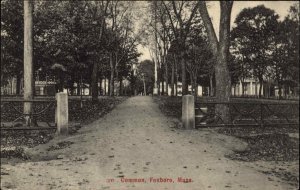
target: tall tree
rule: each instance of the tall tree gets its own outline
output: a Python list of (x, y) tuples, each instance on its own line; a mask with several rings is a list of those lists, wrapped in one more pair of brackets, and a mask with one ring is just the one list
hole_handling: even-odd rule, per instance
[[(33, 98), (34, 83), (33, 76), (33, 32), (32, 34), (33, 28), (33, 1), (29, 0), (30, 1), (24, 1), (24, 99), (25, 101), (32, 100)], [(28, 125), (30, 125), (30, 120), (29, 115), (31, 114), (32, 110), (32, 103), (30, 102), (24, 102), (24, 112), (27, 126)]]
[[(95, 31), (97, 35), (96, 36), (97, 43), (100, 44), (102, 43), (102, 39), (106, 24), (106, 21), (108, 6), (110, 2), (111, 1), (96, 1), (94, 7), (90, 9), (94, 18), (93, 18), (95, 25), (99, 24), (100, 26), (100, 30), (99, 31)], [(92, 93), (92, 100), (94, 101), (98, 100), (98, 76), (99, 64), (95, 51), (97, 51), (97, 49), (94, 49), (93, 54), (95, 57), (93, 62), (92, 79), (92, 84), (91, 82), (92, 89), (91, 87)], [(101, 22), (99, 23), (97, 22), (98, 19)]]
[(176, 1), (173, 0), (169, 2), (162, 1), (163, 6), (168, 17), (168, 21), (170, 24), (174, 37), (174, 39), (178, 47), (180, 47), (179, 61), (180, 61), (181, 68), (182, 90), (183, 88), (182, 94), (184, 95), (188, 94), (188, 86), (186, 72), (186, 62), (185, 57), (187, 48), (186, 45), (186, 41), (187, 37), (190, 32), (192, 23), (194, 18), (195, 18), (198, 8), (198, 2)]
[(140, 81), (139, 84), (140, 84), (138, 87), (138, 92), (141, 92), (146, 91), (146, 94), (144, 95), (151, 94), (153, 89), (154, 83), (154, 64), (152, 61), (148, 60), (144, 60), (138, 64), (137, 71), (138, 80)]
[(17, 95), (21, 93), (20, 88), (21, 90), (21, 80), (23, 77), (23, 46), (24, 28), (23, 1), (13, 1), (5, 0), (1, 2), (1, 85), (6, 85), (14, 76), (17, 80), (16, 91)]
[(244, 59), (244, 61), (249, 62), (253, 75), (257, 78), (260, 84), (259, 92), (259, 96), (263, 95), (262, 94), (262, 89), (264, 78), (268, 77), (270, 69), (270, 64), (272, 64), (272, 57), (271, 52), (272, 44), (274, 44), (274, 39), (276, 35), (278, 27), (278, 15), (272, 10), (263, 6), (263, 4), (253, 8), (246, 8), (241, 11), (238, 15), (235, 21), (236, 25), (237, 25), (234, 29), (235, 38), (243, 39), (240, 44), (242, 49), (243, 50), (239, 52)]
[(244, 95), (245, 91), (245, 80), (250, 78), (254, 75), (251, 69), (250, 57), (246, 56), (249, 50), (247, 46), (244, 45), (248, 43), (248, 38), (244, 35), (240, 35), (238, 30), (235, 27), (231, 32), (231, 52), (233, 60), (231, 69), (233, 77), (233, 75), (239, 79), (242, 86), (242, 95)]
[(187, 56), (188, 56), (187, 63), (187, 71), (189, 72), (191, 80), (192, 91), (194, 92), (194, 96), (197, 97), (198, 93), (198, 79), (201, 78), (202, 82), (207, 78), (208, 78), (211, 68), (212, 60), (213, 62), (211, 50), (208, 46), (207, 42), (200, 38), (196, 41), (192, 40), (197, 43), (195, 44), (191, 44)]
[[(215, 62), (214, 66), (216, 81), (216, 96), (219, 101), (223, 101), (227, 102), (230, 101), (231, 91), (231, 79), (228, 66), (228, 62), (230, 39), (230, 20), (233, 1), (220, 1), (220, 18), (219, 37), (219, 41), (217, 37), (207, 10), (206, 3), (205, 1), (199, 1), (199, 10), (205, 27), (208, 34), (210, 44), (213, 54), (216, 58), (216, 62)], [(218, 105), (217, 110), (219, 113), (222, 120), (226, 123), (230, 122), (229, 106), (223, 105)]]
[(282, 28), (280, 28), (280, 31), (285, 32), (286, 38), (285, 36), (286, 42), (284, 43), (287, 49), (287, 53), (288, 55), (286, 60), (285, 60), (288, 64), (287, 78), (286, 79), (287, 87), (291, 87), (293, 92), (294, 96), (299, 95), (299, 72), (300, 68), (299, 61), (299, 34), (300, 36), (299, 27), (300, 23), (299, 18), (300, 12), (299, 7), (299, 3), (296, 3), (290, 7), (288, 16), (284, 19)]

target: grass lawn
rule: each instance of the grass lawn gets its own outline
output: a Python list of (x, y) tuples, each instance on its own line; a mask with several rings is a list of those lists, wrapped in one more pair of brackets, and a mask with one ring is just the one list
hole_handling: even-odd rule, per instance
[[(248, 143), (248, 149), (241, 152), (236, 151), (231, 154), (224, 156), (230, 159), (242, 162), (268, 175), (274, 175), (295, 186), (299, 186), (299, 126), (275, 125), (277, 126), (264, 126), (266, 127), (256, 126), (230, 127), (214, 127), (210, 129), (219, 133), (239, 138)], [(181, 97), (154, 97), (155, 102), (157, 102), (161, 111), (167, 116), (181, 119)], [(297, 110), (291, 109), (285, 109), (290, 112), (284, 114), (296, 115), (298, 120), (299, 106)], [(265, 101), (254, 99), (247, 99), (246, 102), (252, 102), (256, 103)], [(251, 104), (246, 104), (247, 109), (251, 108)], [(235, 101), (241, 102), (243, 100), (239, 99)], [(267, 100), (269, 103), (274, 101)]]
[[(55, 130), (46, 130), (42, 131), (36, 130), (29, 131), (19, 130), (15, 130), (11, 131), (1, 131), (1, 158), (17, 157), (18, 158), (26, 158), (22, 151), (24, 147), (33, 147), (39, 144), (43, 144), (49, 142), (53, 138), (55, 134)], [(79, 129), (81, 125), (85, 125), (98, 119), (113, 109), (116, 105), (120, 103), (126, 99), (126, 97), (104, 97), (100, 98), (98, 102), (93, 102), (89, 100), (84, 100), (82, 109), (80, 106), (80, 100), (75, 99), (69, 101), (69, 117), (70, 123), (76, 123), (76, 126), (71, 126), (69, 133), (74, 134)], [(1, 109), (1, 122), (11, 121), (18, 117), (18, 115), (14, 109), (10, 106), (4, 105)], [(44, 113), (42, 120), (54, 123), (54, 119), (55, 107), (53, 106)], [(22, 103), (14, 103), (14, 105), (18, 110), (22, 110), (23, 106)], [(44, 107), (43, 103), (39, 103), (33, 107), (36, 109), (41, 109), (38, 107)]]

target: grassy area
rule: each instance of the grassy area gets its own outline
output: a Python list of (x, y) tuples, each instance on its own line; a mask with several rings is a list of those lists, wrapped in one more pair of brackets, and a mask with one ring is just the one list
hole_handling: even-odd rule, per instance
[[(249, 144), (249, 150), (243, 152), (239, 152), (229, 157), (232, 159), (247, 161), (254, 161), (258, 160), (271, 161), (289, 161), (298, 160), (299, 156), (299, 127), (285, 126), (280, 126), (275, 127), (275, 126), (262, 127), (258, 126), (231, 127), (223, 127), (213, 128), (218, 132), (227, 135), (234, 136), (241, 139), (245, 141)], [(154, 97), (154, 100), (158, 103), (161, 110), (165, 115), (173, 117), (180, 119), (181, 115), (181, 98), (175, 97)], [(244, 110), (251, 109), (256, 105), (248, 104), (244, 106)], [(246, 103), (261, 101), (256, 99), (252, 100), (247, 98)], [(291, 109), (289, 110), (292, 113), (284, 113), (296, 115), (295, 114), (295, 110)], [(240, 102), (243, 100), (239, 99), (234, 101)], [(296, 111), (299, 112), (299, 107)]]
[[(7, 158), (11, 157), (26, 158), (26, 156), (22, 154), (22, 147), (33, 147), (37, 145), (46, 143), (52, 139), (55, 135), (55, 131), (37, 131), (39, 130), (31, 131), (23, 131), (1, 131), (1, 158)], [(113, 109), (116, 105), (120, 103), (126, 99), (126, 97), (104, 97), (106, 98), (101, 98), (98, 102), (94, 102), (87, 100), (83, 102), (83, 107), (81, 108), (80, 104), (80, 100), (71, 100), (69, 103), (69, 116), (70, 122), (80, 123), (81, 125), (90, 123), (98, 119)], [(15, 110), (10, 106), (2, 106), (1, 109), (1, 121), (10, 121), (16, 118), (17, 114)], [(53, 107), (43, 114), (43, 118), (49, 122), (54, 122), (54, 118), (55, 108)], [(78, 125), (70, 129), (70, 134), (75, 133), (80, 127)], [(22, 104), (21, 103), (15, 105), (18, 109), (22, 110)], [(35, 108), (38, 109), (38, 107), (44, 107), (41, 102), (40, 105), (35, 105)]]
[[(120, 102), (126, 98), (124, 97), (104, 97), (100, 98), (98, 102), (93, 102), (89, 99), (84, 99), (82, 108), (81, 109), (80, 99), (69, 99), (69, 120), (72, 122), (79, 122), (79, 123), (83, 122), (87, 123), (93, 120), (93, 118), (98, 118), (99, 115), (104, 114), (112, 108), (116, 104)], [(23, 112), (23, 102), (11, 102), (9, 103), (1, 103), (1, 121), (6, 122), (13, 121), (21, 115), (17, 112)], [(40, 116), (36, 118), (38, 122), (39, 121), (45, 121), (54, 123), (55, 117), (55, 106), (54, 104), (44, 111)], [(49, 105), (49, 102), (34, 102), (33, 107), (34, 113), (38, 113)]]
[(181, 97), (172, 97), (160, 96), (157, 96), (153, 97), (155, 102), (158, 103), (159, 107), (163, 114), (167, 115), (165, 116), (175, 117), (179, 119), (181, 118), (182, 108), (182, 101)]
[[(236, 151), (231, 154), (225, 156), (230, 159), (245, 162), (258, 168), (258, 170), (270, 176), (276, 176), (288, 183), (296, 187), (299, 186), (299, 164), (299, 126), (291, 126), (277, 125), (275, 126), (269, 126), (265, 127), (255, 126), (233, 127), (216, 127), (211, 129), (219, 133), (236, 137), (248, 143), (248, 149), (241, 152)], [(157, 102), (161, 111), (167, 116), (181, 119), (181, 98), (175, 97), (154, 97), (155, 102)], [(281, 114), (294, 115), (299, 119), (298, 112), (299, 114), (299, 107), (281, 110), (280, 106), (273, 106), (271, 109), (285, 112)], [(234, 99), (233, 102), (273, 103), (278, 101), (271, 100), (247, 99)], [(254, 109), (255, 104), (246, 104), (240, 108), (245, 111)], [(280, 103), (291, 103), (291, 101), (280, 101)], [(269, 163), (269, 166), (264, 166), (267, 164), (257, 164), (259, 163)], [(201, 99), (201, 101), (209, 101), (207, 100)], [(266, 113), (263, 113), (266, 118)]]

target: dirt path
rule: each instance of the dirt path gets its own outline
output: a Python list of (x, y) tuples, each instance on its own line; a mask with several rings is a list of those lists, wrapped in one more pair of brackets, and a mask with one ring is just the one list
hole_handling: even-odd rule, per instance
[[(13, 164), (1, 164), (1, 170), (7, 175), (1, 175), (1, 189), (21, 189), (30, 190), (57, 189), (84, 190), (88, 189), (129, 190), (166, 190), (212, 190), (233, 189), (231, 190), (254, 189), (261, 190), (292, 189), (292, 187), (279, 181), (275, 178), (270, 179), (265, 175), (256, 171), (255, 169), (244, 166), (242, 162), (232, 161), (223, 156), (233, 150), (242, 150), (248, 146), (234, 138), (218, 134), (208, 130), (183, 130), (175, 128), (179, 122), (162, 115), (158, 107), (150, 97), (133, 97), (120, 104), (113, 111), (97, 121), (84, 127), (75, 135), (63, 138), (56, 138), (46, 145), (41, 145), (32, 150), (27, 150), (36, 161)], [(172, 179), (172, 182), (153, 182), (156, 178)], [(140, 179), (146, 182), (122, 182), (121, 179), (133, 180)], [(189, 180), (184, 180), (189, 183), (178, 182), (179, 177)], [(57, 143), (68, 146), (60, 150)]]

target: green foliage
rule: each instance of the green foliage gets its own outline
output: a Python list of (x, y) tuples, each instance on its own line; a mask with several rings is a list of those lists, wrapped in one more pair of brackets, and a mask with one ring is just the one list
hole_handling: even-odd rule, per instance
[[(272, 54), (271, 47), (278, 28), (278, 15), (272, 10), (261, 5), (253, 8), (246, 8), (241, 11), (237, 17), (235, 21), (237, 26), (233, 29), (232, 33), (232, 37), (234, 41), (237, 53), (236, 57), (240, 57), (244, 65), (243, 68), (251, 68), (251, 74), (260, 80), (260, 81), (269, 74), (268, 71), (268, 67), (271, 63)], [(245, 77), (244, 72), (240, 73)]]
[[(96, 61), (100, 67), (98, 72), (108, 77), (110, 69), (108, 53), (116, 50), (119, 54), (119, 68), (122, 76), (127, 76), (131, 67), (131, 60), (136, 59), (139, 55), (136, 48), (136, 44), (132, 42), (134, 38), (128, 32), (134, 28), (132, 22), (127, 15), (126, 19), (118, 19), (118, 30), (111, 30), (110, 25), (111, 21), (116, 14), (120, 17), (119, 11), (127, 9), (132, 3), (121, 2), (117, 7), (116, 2), (109, 2), (113, 5), (116, 5), (116, 12), (109, 12), (103, 15), (102, 2), (98, 1), (34, 1), (33, 27), (34, 33), (34, 67), (35, 71), (39, 70), (43, 80), (46, 75), (51, 76), (56, 76), (56, 80), (63, 75), (63, 86), (72, 88), (74, 82), (79, 82), (82, 76), (84, 83), (91, 83), (91, 74), (93, 69), (93, 65)], [(17, 3), (14, 1), (5, 0), (1, 2), (1, 61), (2, 65), (1, 74), (1, 81), (16, 75), (22, 75), (23, 67), (23, 5), (21, 0)], [(59, 69), (52, 69), (55, 64), (64, 67), (65, 71), (58, 72)], [(102, 25), (104, 29), (101, 39), (100, 36)], [(101, 22), (105, 16), (105, 22)], [(128, 35), (124, 35), (126, 29)]]
[(12, 1), (6, 0), (1, 2), (1, 85), (5, 84), (8, 79), (12, 77), (17, 75), (21, 75), (23, 70), (23, 29), (23, 1), (19, 0), (20, 1)]
[[(292, 86), (299, 86), (299, 25), (300, 27), (299, 16), (300, 13), (299, 8), (299, 4), (295, 3), (292, 7), (291, 5), (288, 16), (284, 19), (280, 28), (280, 34), (279, 38), (282, 45), (277, 55), (282, 59), (279, 61), (285, 60), (283, 61), (287, 64), (285, 66), (281, 64), (281, 68), (286, 72), (282, 73), (284, 78), (289, 81)], [(285, 53), (281, 53), (281, 52), (285, 50)]]
[(148, 94), (152, 93), (152, 92), (154, 85), (154, 64), (152, 61), (148, 60), (143, 60), (145, 61), (140, 62), (137, 67), (137, 91), (139, 92), (143, 92), (143, 80), (145, 80), (146, 88), (147, 95)]
[(280, 91), (282, 85), (286, 85), (293, 87), (298, 85), (299, 75), (299, 7), (295, 4), (290, 8), (289, 15), (282, 21), (278, 21), (278, 15), (272, 10), (267, 8), (262, 5), (252, 8), (247, 8), (242, 10), (235, 20), (236, 26), (232, 31), (231, 36), (232, 39), (231, 50), (234, 60), (236, 73), (240, 80), (248, 78), (254, 77), (261, 81), (266, 80), (274, 80), (279, 87)]

